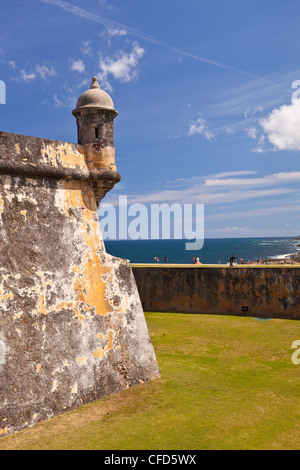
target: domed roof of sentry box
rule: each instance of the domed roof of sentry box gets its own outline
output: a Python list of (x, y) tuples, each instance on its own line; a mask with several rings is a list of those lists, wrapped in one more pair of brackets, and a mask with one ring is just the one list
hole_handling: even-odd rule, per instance
[(73, 112), (81, 109), (92, 108), (96, 108), (106, 110), (110, 110), (115, 112), (115, 114), (118, 114), (114, 108), (114, 104), (112, 98), (105, 91), (100, 88), (97, 77), (92, 77), (92, 83), (90, 89), (85, 92), (79, 97), (76, 108)]

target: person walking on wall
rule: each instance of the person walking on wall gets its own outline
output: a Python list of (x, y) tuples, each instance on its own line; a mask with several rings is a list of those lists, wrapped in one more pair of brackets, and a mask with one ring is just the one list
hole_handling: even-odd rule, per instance
[(229, 261), (230, 265), (230, 267), (233, 267), (234, 263), (236, 263), (236, 258), (233, 254)]

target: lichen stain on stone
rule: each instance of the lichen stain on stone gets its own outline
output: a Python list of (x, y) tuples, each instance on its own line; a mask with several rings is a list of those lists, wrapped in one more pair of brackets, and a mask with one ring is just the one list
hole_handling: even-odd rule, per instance
[[(92, 170), (106, 169), (116, 171), (115, 156), (115, 148), (112, 146), (105, 147), (98, 150), (93, 144), (83, 146), (77, 145), (76, 147), (71, 144), (58, 142), (55, 146), (48, 144), (44, 144), (41, 149), (41, 162), (49, 166), (52, 166), (56, 168), (63, 167), (71, 169)], [(26, 164), (27, 160), (22, 163)]]
[(94, 358), (98, 358), (101, 359), (103, 358), (105, 354), (104, 350), (100, 347), (98, 349), (94, 351)]
[(57, 387), (57, 382), (54, 380), (52, 384), (52, 393), (54, 393), (56, 391)]
[(84, 357), (77, 357), (76, 359), (77, 363), (84, 363), (86, 360), (86, 358)]
[(105, 347), (105, 351), (107, 351), (113, 347), (113, 340), (114, 332), (109, 330), (108, 333), (108, 343), (106, 349)]
[(96, 315), (106, 316), (111, 309), (108, 301), (105, 297), (105, 285), (102, 280), (100, 275), (107, 269), (105, 266), (101, 266), (99, 263), (95, 263), (95, 259), (89, 258), (84, 264), (83, 268), (80, 272), (80, 279), (78, 275), (74, 285), (74, 289), (77, 295), (77, 302), (84, 302), (84, 308), (87, 312), (94, 308)]
[(42, 162), (57, 168), (61, 166), (74, 169), (76, 168), (87, 169), (85, 162), (84, 155), (84, 148), (79, 146), (75, 150), (75, 146), (67, 143), (57, 143), (56, 146), (44, 144), (41, 150), (41, 162)]
[(84, 221), (88, 222), (89, 220), (93, 220), (95, 223), (95, 212), (97, 211), (97, 207), (93, 191), (90, 186), (80, 182), (69, 182), (63, 181), (55, 196), (56, 207), (69, 218), (75, 217), (76, 209), (80, 214), (82, 216)]
[(92, 144), (85, 146), (86, 155), (88, 168), (91, 170), (106, 169), (116, 171), (115, 156), (115, 148), (111, 146), (108, 146), (100, 150), (101, 151), (96, 150)]
[[(94, 358), (102, 359), (109, 350), (115, 349), (113, 350), (119, 349), (119, 345), (117, 345), (114, 349), (114, 335), (115, 335), (114, 331), (110, 330), (108, 330), (107, 335), (107, 344), (105, 348), (101, 347), (97, 348), (94, 352)], [(102, 339), (103, 337), (103, 335), (101, 335)], [(100, 337), (100, 336), (99, 334), (98, 337)]]
[(38, 300), (38, 304), (37, 308), (32, 311), (32, 315), (36, 315), (40, 314), (47, 315), (51, 311), (53, 311), (53, 307), (49, 309), (47, 309), (45, 305), (46, 301), (46, 296), (47, 288), (48, 286), (53, 287), (53, 282), (51, 281), (45, 281), (44, 278), (44, 274), (40, 272), (37, 272), (37, 275), (41, 277), (42, 285), (42, 287), (38, 286), (39, 285), (35, 286), (34, 290), (37, 295)]
[(5, 289), (4, 285), (3, 284), (3, 280), (5, 280), (6, 279), (2, 279), (2, 284), (0, 286), (0, 303), (6, 302), (7, 300), (15, 298), (11, 292), (8, 293)]

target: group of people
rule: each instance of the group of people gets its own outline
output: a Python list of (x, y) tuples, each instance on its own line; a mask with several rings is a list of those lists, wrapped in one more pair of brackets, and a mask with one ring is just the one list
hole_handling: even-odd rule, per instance
[[(241, 257), (239, 260), (239, 264), (264, 264), (268, 265), (268, 260), (266, 259), (259, 259), (255, 262), (250, 262), (249, 259), (246, 263)], [(238, 265), (237, 259), (233, 254), (227, 264), (231, 267)], [(194, 256), (192, 260), (192, 263), (196, 265), (200, 265), (202, 264), (200, 261), (199, 257)], [(295, 259), (292, 255), (291, 257), (288, 261), (291, 263), (289, 264), (294, 264)], [(154, 258), (154, 263), (159, 263), (160, 259), (156, 255)], [(164, 263), (168, 263), (168, 259), (166, 255), (164, 258)], [(219, 258), (219, 264), (221, 264), (221, 260)]]
[[(232, 266), (237, 265), (237, 261), (235, 256), (233, 254), (229, 261), (229, 262), (230, 267), (234, 267)], [(192, 262), (197, 265), (202, 264), (200, 261), (199, 257), (195, 257), (194, 255)], [(243, 262), (243, 259), (240, 259), (240, 264), (244, 263)], [(220, 263), (221, 262), (219, 258), (219, 265)]]
[[(233, 254), (229, 261), (230, 268), (238, 264), (235, 256)], [(259, 264), (268, 264), (268, 260), (258, 259), (256, 263)], [(251, 263), (248, 259), (248, 261), (247, 263), (241, 258), (240, 260), (239, 258), (239, 263), (242, 264), (253, 264), (255, 263)]]
[[(154, 263), (159, 263), (159, 257), (155, 256), (154, 259)], [(168, 260), (166, 256), (164, 258), (164, 263), (167, 263)]]
[[(233, 267), (238, 264), (237, 261), (236, 257), (233, 255), (232, 255), (228, 263), (230, 267)], [(195, 257), (195, 255), (192, 260), (193, 264), (199, 265), (203, 264), (200, 261), (199, 257)], [(267, 260), (258, 260), (257, 263), (262, 264), (268, 264)], [(159, 257), (155, 256), (154, 259), (154, 263), (159, 263)], [(239, 259), (239, 263), (241, 264), (245, 264), (243, 259)], [(165, 255), (164, 259), (164, 263), (167, 263), (168, 261), (167, 257)], [(249, 260), (247, 264), (250, 264)], [(220, 261), (219, 259), (219, 263), (220, 265)]]

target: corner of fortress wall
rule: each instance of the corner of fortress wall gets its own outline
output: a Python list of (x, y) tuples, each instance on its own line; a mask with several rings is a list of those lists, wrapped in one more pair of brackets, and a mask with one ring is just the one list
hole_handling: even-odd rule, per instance
[(93, 175), (88, 166), (84, 146), (0, 132), (0, 412), (0, 436), (4, 436), (64, 412), (140, 383), (159, 378), (160, 374), (135, 282), (129, 262), (108, 255), (105, 250), (98, 218), (95, 194), (95, 181), (106, 193), (109, 174), (105, 173), (106, 183), (102, 184), (104, 169)]

